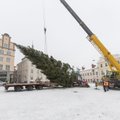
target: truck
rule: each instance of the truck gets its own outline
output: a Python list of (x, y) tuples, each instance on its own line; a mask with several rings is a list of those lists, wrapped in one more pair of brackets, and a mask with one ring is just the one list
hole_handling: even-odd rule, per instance
[(22, 91), (23, 89), (30, 90), (34, 90), (32, 89), (40, 90), (44, 88), (42, 87), (54, 87), (55, 85), (47, 81), (44, 82), (40, 81), (41, 82), (37, 82), (23, 83), (4, 83), (4, 85), (3, 85), (6, 91), (8, 91), (9, 88), (14, 88), (14, 91)]
[(80, 18), (75, 12), (69, 5), (65, 0), (60, 0), (60, 1), (70, 13), (75, 19), (87, 34), (88, 35), (87, 37), (89, 42), (97, 48), (97, 50), (101, 53), (104, 58), (108, 63), (109, 66), (111, 70), (104, 76), (103, 77), (104, 79), (102, 80), (109, 80), (110, 83), (112, 88), (119, 87), (120, 87), (120, 65), (118, 61), (116, 59), (104, 45), (98, 38), (88, 27)]

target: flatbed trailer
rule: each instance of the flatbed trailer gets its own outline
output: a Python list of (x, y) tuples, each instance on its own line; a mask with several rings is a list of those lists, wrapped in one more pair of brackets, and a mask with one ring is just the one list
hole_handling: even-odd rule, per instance
[(20, 91), (24, 89), (29, 90), (37, 89), (38, 90), (43, 89), (43, 87), (50, 87), (51, 85), (47, 83), (6, 83), (5, 85), (4, 83), (5, 90), (8, 90), (10, 88), (14, 88), (14, 91)]

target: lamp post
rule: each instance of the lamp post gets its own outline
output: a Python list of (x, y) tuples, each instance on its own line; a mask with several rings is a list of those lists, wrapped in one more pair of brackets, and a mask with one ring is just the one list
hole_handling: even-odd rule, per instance
[[(93, 82), (96, 82), (95, 77), (95, 69), (96, 65), (94, 64), (91, 65), (92, 69), (92, 76)], [(95, 63), (95, 60), (91, 60), (94, 61)]]

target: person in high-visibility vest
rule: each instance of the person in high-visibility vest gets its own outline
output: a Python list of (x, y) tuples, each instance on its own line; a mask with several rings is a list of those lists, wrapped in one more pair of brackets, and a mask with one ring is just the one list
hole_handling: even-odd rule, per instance
[(105, 92), (109, 90), (109, 82), (107, 81), (103, 81), (103, 88)]

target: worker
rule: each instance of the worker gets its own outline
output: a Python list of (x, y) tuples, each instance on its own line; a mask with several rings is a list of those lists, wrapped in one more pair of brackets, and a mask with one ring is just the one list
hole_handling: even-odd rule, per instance
[(95, 89), (98, 89), (98, 83), (99, 82), (95, 81)]
[(103, 81), (103, 88), (105, 92), (109, 90), (109, 82), (107, 81)]

